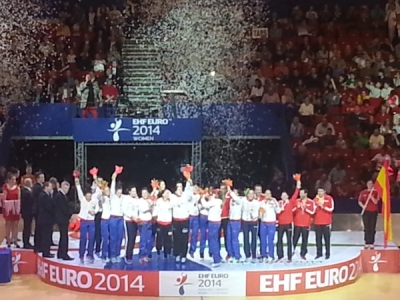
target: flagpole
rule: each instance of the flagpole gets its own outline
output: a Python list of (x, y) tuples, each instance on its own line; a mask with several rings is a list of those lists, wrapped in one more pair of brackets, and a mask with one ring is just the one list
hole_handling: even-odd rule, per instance
[(362, 210), (361, 215), (362, 216), (365, 212), (367, 206), (371, 198), (372, 194), (372, 193), (374, 190), (374, 188), (372, 188), (369, 194), (365, 204)]

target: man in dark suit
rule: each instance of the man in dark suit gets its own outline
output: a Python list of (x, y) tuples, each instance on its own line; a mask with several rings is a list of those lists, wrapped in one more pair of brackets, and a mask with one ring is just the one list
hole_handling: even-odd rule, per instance
[(52, 237), (53, 227), (55, 223), (55, 214), (54, 203), (51, 195), (52, 189), (52, 185), (48, 182), (44, 182), (44, 189), (41, 193), (38, 200), (37, 206), (38, 214), (37, 223), (38, 231), (40, 234), (41, 240), (40, 245), (40, 249), (43, 255), (43, 257), (52, 258), (55, 256), (49, 252), (50, 250), (52, 242)]
[(33, 184), (31, 178), (26, 178), (23, 183), (23, 187), (21, 191), (21, 213), (23, 221), (24, 221), (23, 226), (23, 249), (31, 249), (35, 248), (30, 244), (30, 237), (32, 228), (33, 216), (33, 205), (34, 201), (32, 191), (32, 186)]
[[(57, 179), (58, 178), (52, 177), (49, 180), (52, 186), (52, 190), (51, 195), (54, 200), (55, 197), (59, 192), (60, 185)], [(54, 243), (53, 238), (53, 232), (52, 234), (52, 246), (58, 246)]]
[(61, 187), (54, 197), (53, 200), (55, 207), (55, 221), (58, 226), (60, 235), (60, 241), (59, 241), (57, 257), (58, 259), (67, 260), (73, 260), (73, 258), (69, 257), (68, 252), (69, 237), (68, 236), (68, 229), (69, 221), (72, 215), (70, 209), (69, 205), (69, 201), (67, 195), (70, 188), (70, 184), (65, 181), (61, 183)]
[(36, 172), (35, 175), (36, 182), (33, 186), (32, 188), (33, 204), (33, 215), (35, 222), (34, 243), (34, 250), (36, 253), (41, 252), (40, 246), (41, 242), (41, 238), (40, 233), (41, 233), (38, 229), (37, 222), (38, 224), (38, 203), (39, 197), (41, 193), (43, 190), (43, 184), (45, 180), (45, 178), (44, 173), (40, 172)]

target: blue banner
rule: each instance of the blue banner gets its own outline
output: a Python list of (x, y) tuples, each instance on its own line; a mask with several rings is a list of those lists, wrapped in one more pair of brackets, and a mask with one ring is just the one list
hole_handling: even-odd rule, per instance
[[(182, 141), (190, 140), (183, 132), (187, 132), (192, 129), (193, 124), (201, 123), (202, 136), (213, 137), (281, 137), (284, 133), (285, 127), (283, 113), (283, 106), (279, 104), (263, 104), (257, 103), (233, 104), (198, 104), (177, 101), (173, 104), (165, 103), (163, 107), (163, 118), (174, 121), (164, 131), (161, 137), (145, 131), (141, 126), (142, 133), (146, 136), (154, 136), (154, 140), (160, 139), (164, 140), (169, 129), (176, 126), (179, 133), (184, 135), (178, 140), (176, 130), (171, 130), (171, 140)], [(80, 110), (75, 104), (29, 104), (12, 106), (9, 111), (13, 136), (26, 137), (71, 137), (77, 134), (73, 127), (74, 120), (79, 118)], [(104, 143), (108, 140), (108, 126), (115, 121), (115, 116), (111, 116), (108, 120), (103, 119), (99, 124), (104, 132)], [(80, 119), (82, 128), (90, 127), (97, 120), (87, 119)], [(122, 136), (126, 136), (128, 132), (120, 132)], [(132, 123), (129, 127), (132, 135)], [(203, 121), (192, 121), (199, 118)], [(100, 139), (97, 135), (96, 142)]]
[(202, 140), (202, 122), (201, 118), (189, 119), (169, 119), (157, 118), (141, 119), (127, 118), (103, 119), (73, 119), (73, 137), (76, 142), (189, 142)]

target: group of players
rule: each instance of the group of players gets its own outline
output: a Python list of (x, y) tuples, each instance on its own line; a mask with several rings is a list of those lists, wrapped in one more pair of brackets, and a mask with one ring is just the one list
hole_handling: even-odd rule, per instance
[[(143, 187), (140, 197), (133, 186), (126, 195), (122, 193), (122, 187), (116, 185), (117, 176), (122, 172), (123, 168), (116, 165), (109, 188), (105, 181), (97, 176), (98, 170), (94, 167), (90, 172), (93, 177), (93, 185), (90, 191), (83, 192), (79, 182), (79, 172), (74, 172), (76, 188), (81, 205), (79, 214), (80, 224), (80, 246), (79, 252), (81, 263), (85, 262), (85, 251), (88, 263), (93, 262), (94, 256), (95, 230), (100, 230), (102, 239), (101, 252), (96, 254), (105, 261), (115, 263), (121, 261), (120, 253), (124, 232), (126, 237), (125, 263), (131, 264), (138, 231), (140, 236), (139, 247), (139, 258), (141, 263), (149, 262), (155, 242), (158, 257), (162, 252), (165, 259), (172, 255), (177, 263), (185, 263), (188, 254), (193, 258), (200, 238), (199, 246), (200, 258), (204, 258), (207, 240), (209, 253), (213, 260), (212, 267), (217, 267), (223, 260), (220, 253), (221, 247), (220, 238), (223, 232), (227, 254), (226, 262), (276, 262), (274, 241), (276, 232), (278, 232), (276, 249), (277, 261), (283, 260), (284, 256), (283, 236), (286, 235), (287, 245), (287, 262), (291, 261), (300, 237), (302, 237), (300, 257), (306, 260), (309, 231), (313, 219), (316, 233), (317, 259), (323, 257), (323, 239), (325, 243), (325, 258), (330, 259), (330, 235), (334, 202), (331, 196), (327, 195), (323, 189), (319, 189), (315, 199), (308, 198), (307, 191), (301, 188), (300, 176), (295, 174), (296, 188), (290, 200), (287, 193), (283, 192), (279, 201), (273, 198), (269, 189), (263, 195), (261, 185), (242, 193), (233, 188), (232, 180), (224, 180), (219, 189), (211, 189), (202, 190), (194, 185), (190, 177), (190, 170), (182, 170), (186, 181), (185, 189), (182, 183), (178, 183), (174, 193), (167, 189), (163, 181), (152, 180), (152, 192)], [(242, 230), (243, 236), (244, 258), (240, 252), (239, 234)], [(257, 240), (260, 241), (260, 256), (257, 255)], [(95, 222), (95, 214), (101, 214), (100, 222)]]
[[(317, 195), (313, 200), (308, 198), (307, 191), (301, 188), (300, 176), (295, 174), (296, 188), (290, 200), (287, 193), (283, 192), (279, 201), (273, 198), (269, 189), (262, 194), (262, 187), (258, 185), (243, 192), (234, 189), (231, 180), (225, 180), (218, 189), (210, 188), (203, 190), (193, 184), (190, 177), (191, 167), (183, 168), (183, 174), (186, 179), (185, 189), (182, 183), (178, 183), (174, 194), (166, 188), (165, 182), (155, 180), (151, 181), (152, 191), (142, 188), (140, 198), (135, 187), (131, 188), (127, 194), (122, 194), (122, 187), (116, 184), (117, 176), (123, 171), (123, 167), (116, 166), (112, 177), (110, 188), (107, 182), (97, 176), (98, 171), (95, 167), (90, 172), (94, 179), (91, 189), (83, 192), (79, 180), (80, 174), (74, 171), (76, 189), (80, 203), (80, 211), (78, 217), (80, 224), (80, 239), (79, 254), (81, 262), (84, 263), (85, 253), (89, 263), (94, 261), (94, 246), (96, 241), (96, 255), (106, 262), (121, 262), (121, 245), (125, 233), (126, 247), (125, 262), (131, 264), (138, 231), (140, 236), (139, 249), (140, 261), (144, 263), (150, 260), (155, 242), (158, 256), (163, 252), (164, 258), (174, 257), (177, 263), (185, 263), (188, 253), (193, 259), (199, 243), (199, 255), (203, 260), (207, 241), (214, 266), (218, 266), (223, 260), (220, 253), (221, 248), (220, 237), (224, 235), (225, 249), (228, 254), (225, 260), (231, 262), (258, 261), (271, 262), (275, 260), (275, 250), (274, 241), (277, 230), (276, 254), (278, 262), (284, 258), (283, 236), (286, 235), (287, 247), (287, 261), (290, 262), (301, 237), (300, 258), (306, 260), (309, 231), (313, 220), (316, 233), (317, 259), (323, 256), (323, 239), (325, 243), (325, 258), (330, 259), (330, 235), (334, 203), (332, 198), (322, 189), (318, 189)], [(31, 168), (27, 167), (27, 174), (22, 179), (22, 189), (18, 187), (16, 174), (10, 174), (3, 188), (3, 213), (6, 223), (6, 240), (9, 247), (14, 244), (19, 248), (17, 243), (18, 223), (21, 214), (24, 221), (23, 239), (24, 248), (42, 252), (44, 257), (53, 257), (51, 252), (53, 225), (57, 224), (60, 234), (60, 240), (57, 255), (58, 259), (73, 260), (68, 255), (68, 224), (72, 218), (67, 195), (71, 184), (65, 181), (60, 184), (53, 178), (47, 183), (42, 172), (31, 175)], [(368, 181), (366, 190), (360, 193), (359, 200), (364, 226), (365, 248), (370, 249), (374, 248), (379, 197), (373, 187), (373, 181)], [(34, 247), (29, 243), (33, 218), (36, 220)], [(243, 243), (244, 257), (242, 257), (239, 241), (239, 232), (243, 233)], [(260, 245), (259, 256), (257, 254), (257, 244), (258, 240)]]

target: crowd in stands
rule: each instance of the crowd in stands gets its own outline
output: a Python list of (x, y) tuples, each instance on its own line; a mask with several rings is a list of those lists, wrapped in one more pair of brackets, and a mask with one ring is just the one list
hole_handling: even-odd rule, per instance
[(133, 19), (133, 5), (129, 1), (123, 11), (118, 10), (116, 6), (108, 7), (103, 5), (98, 7), (90, 7), (87, 11), (78, 4), (71, 5), (70, 2), (65, 2), (63, 7), (59, 9), (59, 18), (51, 21), (51, 23), (42, 34), (38, 51), (41, 58), (35, 68), (35, 88), (29, 100), (35, 103), (74, 103), (81, 102), (85, 96), (82, 92), (83, 82), (91, 81), (100, 94), (95, 100), (95, 106), (101, 106), (105, 103), (114, 104), (118, 97), (123, 91), (123, 84), (121, 62), (121, 50), (124, 40), (124, 32), (127, 26)]
[(337, 196), (354, 196), (363, 188), (367, 180), (374, 176), (385, 158), (390, 158), (393, 167), (397, 167), (397, 159), (400, 155), (399, 149), (400, 121), (399, 97), (400, 93), (400, 17), (400, 7), (397, 2), (390, 0), (384, 8), (377, 6), (372, 7), (342, 8), (337, 5), (333, 7), (325, 5), (321, 11), (315, 11), (313, 7), (303, 10), (298, 6), (294, 8), (290, 19), (279, 19), (274, 15), (271, 20), (269, 30), (269, 39), (265, 38), (258, 44), (259, 59), (253, 64), (254, 68), (249, 80), (249, 99), (256, 102), (269, 103), (280, 102), (284, 104), (289, 132), (296, 158), (296, 171), (303, 172), (302, 182), (307, 182), (308, 177), (311, 191), (322, 185), (327, 192)]

